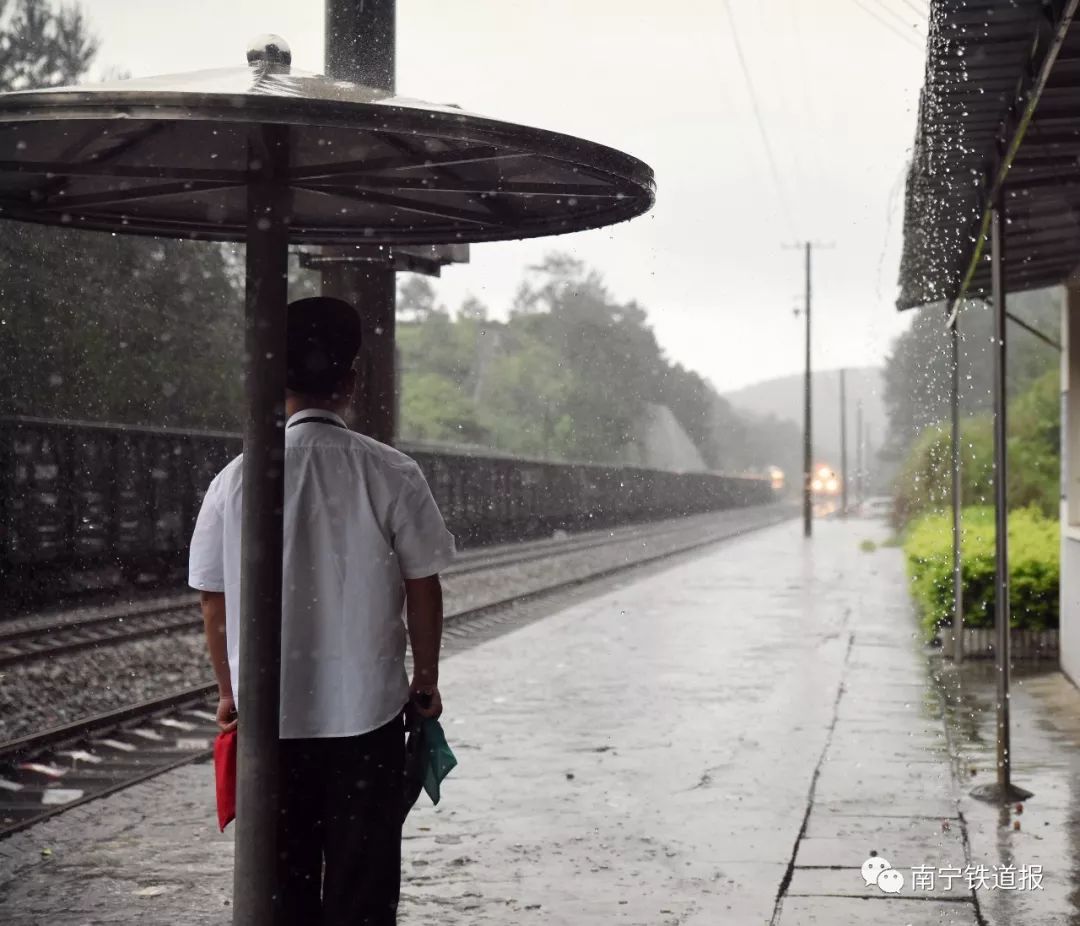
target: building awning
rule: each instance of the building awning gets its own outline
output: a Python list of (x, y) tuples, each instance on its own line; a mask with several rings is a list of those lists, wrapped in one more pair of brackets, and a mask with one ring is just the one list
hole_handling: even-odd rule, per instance
[(982, 296), (990, 291), (990, 263), (984, 238), (988, 230), (990, 201), (1000, 188), (1006, 215), (1007, 289), (1032, 289), (1062, 283), (1080, 266), (1080, 26), (1070, 28), (1078, 0), (932, 0), (926, 76), (921, 96), (915, 142), (907, 183), (898, 306), (901, 310), (936, 302)]

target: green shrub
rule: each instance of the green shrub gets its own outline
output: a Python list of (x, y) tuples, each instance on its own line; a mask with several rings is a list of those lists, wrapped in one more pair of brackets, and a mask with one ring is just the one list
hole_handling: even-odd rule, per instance
[[(1009, 516), (1009, 554), (1011, 627), (1038, 630), (1058, 627), (1059, 551), (1059, 531), (1057, 522), (1046, 517), (1033, 507), (1012, 511)], [(913, 595), (920, 609), (922, 625), (928, 639), (933, 639), (939, 627), (951, 622), (953, 607), (951, 514), (928, 514), (912, 523), (905, 538), (904, 549)], [(961, 543), (964, 620), (967, 626), (988, 627), (993, 625), (995, 554), (995, 529), (993, 508), (974, 505), (963, 510)]]
[[(1060, 439), (1060, 376), (1056, 367), (1034, 381), (1025, 391), (1010, 402), (1008, 421), (1008, 490), (1010, 510), (1034, 506), (1050, 518), (1056, 517), (1059, 505)], [(921, 515), (943, 508), (951, 502), (951, 433), (949, 423), (926, 428), (912, 446), (894, 483), (894, 525), (902, 528)], [(989, 504), (993, 496), (993, 428), (991, 415), (985, 413), (961, 419), (961, 502), (967, 507)]]
[(860, 542), (859, 548), (863, 552), (871, 553), (876, 551), (877, 545), (873, 540), (865, 539)]

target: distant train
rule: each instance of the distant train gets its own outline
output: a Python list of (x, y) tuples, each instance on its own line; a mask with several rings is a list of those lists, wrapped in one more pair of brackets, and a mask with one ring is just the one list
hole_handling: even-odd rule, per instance
[(810, 487), (813, 494), (826, 497), (834, 497), (840, 495), (842, 490), (842, 481), (840, 475), (828, 465), (818, 465), (812, 472), (811, 483)]

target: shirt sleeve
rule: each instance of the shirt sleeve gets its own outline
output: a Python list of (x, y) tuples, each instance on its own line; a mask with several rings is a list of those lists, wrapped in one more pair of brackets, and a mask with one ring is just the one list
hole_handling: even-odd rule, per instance
[(392, 521), (393, 547), (399, 561), (402, 574), (406, 579), (418, 579), (436, 574), (452, 562), (456, 551), (454, 537), (447, 528), (428, 485), (417, 465), (409, 475), (396, 502)]
[(224, 521), (219, 476), (213, 480), (204, 497), (190, 543), (188, 584), (199, 591), (225, 592), (224, 567)]

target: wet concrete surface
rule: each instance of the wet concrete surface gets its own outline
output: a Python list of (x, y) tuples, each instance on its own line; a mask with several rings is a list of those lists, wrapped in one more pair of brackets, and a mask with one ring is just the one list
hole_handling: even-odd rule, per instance
[(965, 819), (973, 863), (992, 869), (1012, 868), (1019, 879), (1022, 867), (1039, 868), (1039, 887), (1022, 891), (980, 890), (980, 908), (987, 926), (1034, 923), (1059, 926), (1080, 924), (1080, 750), (1080, 693), (1067, 678), (1046, 662), (1015, 666), (1011, 691), (1012, 782), (1034, 794), (1027, 801), (1001, 806), (972, 798), (971, 790), (996, 780), (996, 748), (995, 729), (996, 675), (992, 662), (971, 660), (959, 668), (944, 665), (940, 684), (947, 700), (950, 737), (960, 784), (960, 807)]
[[(936, 693), (927, 684), (927, 657), (917, 638), (899, 551), (887, 548), (864, 554), (862, 563), (852, 562), (843, 578), (853, 612), (848, 624), (850, 645), (831, 726), (810, 795), (805, 826), (798, 839), (790, 879), (780, 893), (774, 922), (788, 926), (807, 923), (851, 924), (878, 923), (977, 923), (976, 907), (970, 891), (913, 884), (912, 866), (965, 866), (965, 852), (947, 740)], [(872, 856), (885, 860), (902, 881), (894, 895), (860, 875), (862, 863)], [(818, 541), (857, 543), (852, 532), (861, 528), (869, 539), (881, 541), (863, 521), (819, 529)]]
[[(195, 598), (189, 594), (170, 600), (191, 609), (199, 630), (156, 635), (0, 667), (0, 740), (12, 739), (89, 716), (212, 682)], [(575, 535), (575, 539), (605, 541), (600, 545), (483, 570), (443, 575), (443, 590), (448, 615), (551, 587), (553, 574), (564, 582), (588, 577), (713, 538), (743, 531), (790, 516), (792, 505), (781, 504), (728, 510)], [(528, 551), (510, 545), (467, 551), (460, 559), (461, 565), (476, 564), (475, 558), (510, 551), (521, 553)], [(55, 622), (60, 615), (54, 613), (8, 622), (4, 626), (29, 628)], [(132, 603), (81, 610), (83, 615), (110, 613), (119, 617), (139, 606)], [(451, 623), (447, 633), (457, 632)]]
[[(1025, 786), (1046, 794), (1046, 809), (1025, 808), (1023, 838), (968, 808), (954, 769), (986, 762), (942, 722), (941, 696), (928, 679), (928, 657), (916, 638), (899, 551), (859, 552), (859, 541), (887, 536), (879, 522), (820, 522), (809, 546), (794, 523), (751, 534), (649, 575), (624, 581), (591, 598), (451, 656), (444, 668), (445, 727), (460, 764), (444, 785), (442, 805), (413, 812), (407, 825), (401, 923), (538, 924), (976, 924), (981, 909), (988, 923), (1071, 923), (1074, 846), (1066, 820), (1075, 788), (1066, 734), (1034, 720), (1052, 699), (1026, 692), (1013, 706), (1018, 725), (1028, 721), (1043, 749)], [(0, 844), (0, 922), (7, 924), (228, 923), (232, 838), (215, 833), (210, 767), (190, 766), (58, 817)], [(1006, 850), (1033, 860), (1051, 850), (1061, 858), (1055, 889), (1036, 892), (990, 894), (960, 885), (914, 890), (911, 869), (989, 863)], [(873, 851), (890, 862), (906, 881), (895, 897), (864, 881), (859, 867)]]

